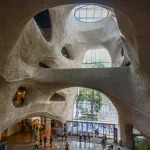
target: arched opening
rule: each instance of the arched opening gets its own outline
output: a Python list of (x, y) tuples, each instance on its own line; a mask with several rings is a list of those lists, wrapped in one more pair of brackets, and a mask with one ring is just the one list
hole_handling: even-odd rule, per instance
[(43, 60), (39, 62), (39, 66), (42, 68), (52, 68), (50, 69), (55, 68), (59, 68), (58, 64), (53, 60), (49, 59), (50, 60)]
[(34, 19), (39, 28), (40, 31), (44, 38), (49, 42), (51, 39), (51, 28), (52, 24), (51, 26), (51, 20), (48, 8), (47, 10), (45, 10), (34, 16)]
[(70, 55), (67, 48), (65, 47), (63, 47), (61, 51), (62, 54), (65, 58), (70, 59), (71, 59)]
[(89, 134), (91, 137), (91, 139), (95, 137), (98, 138), (103, 139), (104, 137), (108, 139), (113, 142), (116, 141), (114, 140), (119, 141), (120, 137), (120, 132), (118, 124), (118, 113), (111, 101), (103, 94), (98, 91), (86, 88), (79, 88), (78, 87), (76, 96), (73, 105), (73, 115), (72, 120), (68, 120), (68, 131), (70, 135), (75, 136), (82, 134), (82, 135)]
[[(41, 116), (37, 116), (33, 117), (30, 117), (22, 120), (8, 127), (4, 132), (0, 134), (1, 138), (0, 143), (5, 143), (3, 142), (7, 141), (7, 148), (10, 149), (25, 149), (23, 148), (29, 149), (33, 149), (35, 144), (34, 143), (38, 140), (41, 148), (46, 146), (46, 147), (50, 146), (50, 138), (54, 138), (58, 136), (61, 136), (62, 131), (64, 131), (64, 128), (63, 123), (58, 120), (50, 118), (51, 117)], [(0, 144), (0, 149), (6, 146), (6, 143), (4, 146), (4, 144), (2, 145)], [(59, 145), (54, 145), (54, 148), (56, 148), (60, 145), (58, 144)], [(46, 138), (46, 142), (44, 142), (45, 140)], [(61, 148), (61, 143), (60, 146)]]
[(107, 50), (103, 48), (99, 49), (93, 49), (87, 50), (84, 56), (82, 64), (82, 68), (107, 68), (111, 67), (111, 58)]
[(43, 68), (50, 68), (48, 65), (43, 62), (39, 62), (39, 66)]
[(68, 56), (67, 55), (67, 57), (68, 57)]
[(26, 88), (24, 87), (19, 87), (16, 93), (15, 94), (14, 98), (13, 99), (13, 103), (14, 107), (19, 108), (17, 107), (22, 107), (24, 103), (26, 94)]

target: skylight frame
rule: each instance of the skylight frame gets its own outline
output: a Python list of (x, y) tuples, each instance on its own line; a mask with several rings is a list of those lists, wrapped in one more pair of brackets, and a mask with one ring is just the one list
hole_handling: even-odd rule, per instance
[[(107, 9), (97, 5), (80, 5), (76, 7), (73, 9), (77, 9), (74, 11), (74, 18), (78, 21), (84, 23), (97, 23), (102, 21), (106, 19), (109, 15), (109, 11)], [(77, 17), (76, 15), (79, 10), (79, 15), (80, 13), (80, 11), (85, 9), (86, 16), (85, 17), (79, 17), (81, 16)], [(101, 13), (99, 17), (97, 17), (94, 17), (96, 9), (99, 9), (97, 10), (101, 11)], [(88, 10), (93, 10), (93, 17), (88, 17), (87, 14)], [(105, 14), (107, 10), (107, 15), (104, 17), (102, 17), (103, 11), (105, 11)], [(90, 18), (92, 20), (93, 19), (93, 21), (92, 21), (88, 21)], [(92, 6), (94, 7), (92, 8), (87, 8), (91, 6)], [(82, 21), (83, 19), (81, 18), (83, 18), (87, 21)], [(94, 20), (96, 20), (96, 19), (97, 18), (97, 20), (97, 21), (95, 21)]]

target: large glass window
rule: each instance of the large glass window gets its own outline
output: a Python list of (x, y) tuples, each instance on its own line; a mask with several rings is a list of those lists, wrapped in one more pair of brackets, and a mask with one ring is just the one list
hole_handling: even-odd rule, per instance
[(88, 121), (89, 122), (83, 121), (85, 122), (81, 121), (82, 122), (74, 121), (70, 121), (67, 123), (68, 129), (68, 133), (71, 135), (79, 135), (81, 133), (83, 134), (88, 133), (92, 136), (94, 137), (95, 135), (95, 131), (98, 130), (98, 137), (101, 137), (105, 135), (108, 137), (106, 138), (110, 138), (113, 139), (114, 135), (114, 128), (117, 128), (118, 130), (118, 137), (120, 137), (120, 133), (118, 125), (114, 124), (108, 124), (92, 122)]

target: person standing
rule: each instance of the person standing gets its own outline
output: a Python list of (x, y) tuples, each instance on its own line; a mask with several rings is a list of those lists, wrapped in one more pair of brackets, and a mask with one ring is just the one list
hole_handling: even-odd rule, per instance
[(86, 134), (84, 134), (84, 142), (86, 142)]
[(67, 140), (67, 133), (64, 134), (65, 140), (66, 142)]
[(36, 133), (38, 133), (38, 127), (37, 125), (35, 129)]
[(36, 143), (34, 149), (34, 150), (38, 150), (38, 139), (36, 139)]
[(50, 147), (52, 147), (53, 138), (54, 137), (50, 136)]
[(62, 130), (62, 141), (64, 137), (64, 132)]
[(79, 142), (81, 143), (82, 138), (82, 134), (80, 132), (79, 137)]
[(69, 145), (67, 141), (66, 145), (65, 150), (69, 150)]
[(90, 134), (88, 132), (88, 140), (90, 144)]
[(47, 139), (46, 134), (44, 137), (44, 147), (46, 147)]
[(31, 133), (32, 141), (33, 143), (35, 140), (35, 134), (33, 129)]
[(97, 136), (97, 128), (95, 131), (95, 139)]
[(111, 147), (111, 150), (113, 150), (114, 146), (113, 148), (113, 145), (109, 146)]
[(42, 138), (40, 134), (40, 145), (42, 145)]

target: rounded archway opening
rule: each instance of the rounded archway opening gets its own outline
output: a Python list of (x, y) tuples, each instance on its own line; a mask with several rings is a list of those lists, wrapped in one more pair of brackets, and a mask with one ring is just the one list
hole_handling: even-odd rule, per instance
[(91, 49), (87, 50), (85, 54), (84, 55), (83, 61), (82, 64), (82, 68), (110, 68), (111, 66), (111, 59), (110, 55), (106, 49), (105, 48), (102, 48), (98, 49)]
[(69, 131), (71, 135), (76, 135), (88, 133), (92, 136), (98, 137), (102, 137), (106, 135), (106, 137), (111, 139), (113, 143), (114, 138), (119, 141), (120, 137), (120, 129), (118, 123), (118, 113), (115, 107), (111, 101), (111, 100), (106, 97), (105, 95), (98, 91), (91, 89), (78, 87), (73, 105), (73, 113), (72, 120), (68, 120), (68, 131)]
[(13, 99), (13, 106), (17, 108), (22, 107), (23, 107), (24, 102), (25, 100), (26, 92), (26, 88), (24, 87), (19, 87), (16, 93), (15, 94), (14, 98)]
[[(18, 147), (21, 149), (21, 148), (25, 146), (28, 147), (30, 142), (33, 141), (33, 142), (37, 140), (38, 138), (39, 143), (43, 148), (44, 146), (43, 142), (45, 137), (49, 142), (51, 136), (52, 137), (60, 136), (62, 130), (64, 130), (63, 127), (63, 123), (60, 121), (56, 119), (50, 117), (42, 116), (33, 116), (31, 117), (18, 121), (12, 125), (7, 128), (2, 134), (1, 132), (1, 138), (0, 143), (2, 139), (2, 143), (3, 142), (7, 141), (7, 147), (8, 149), (12, 149)], [(46, 146), (50, 146), (48, 141), (46, 144)], [(21, 145), (20, 147), (20, 143), (23, 143), (22, 147)], [(1, 149), (1, 144), (0, 147)], [(13, 141), (13, 145), (12, 143)]]

